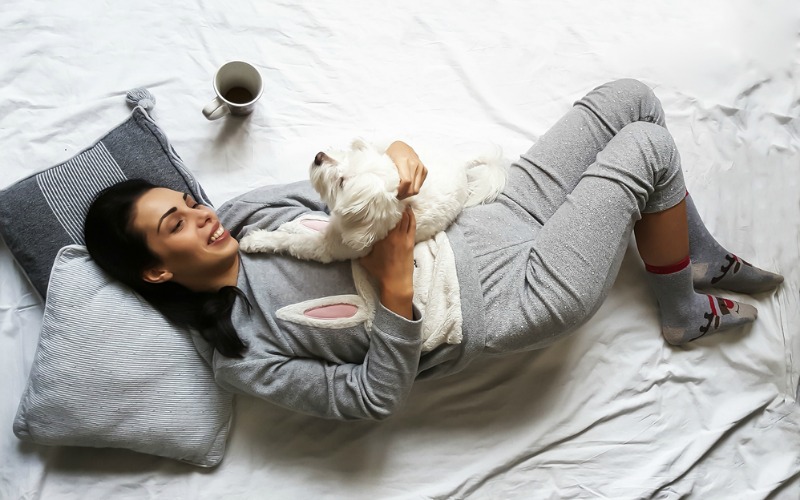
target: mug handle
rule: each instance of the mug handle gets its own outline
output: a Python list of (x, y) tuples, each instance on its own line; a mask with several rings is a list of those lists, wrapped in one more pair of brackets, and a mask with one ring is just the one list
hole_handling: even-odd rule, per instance
[(228, 106), (217, 97), (204, 107), (202, 111), (205, 116), (208, 120), (216, 120), (229, 113)]

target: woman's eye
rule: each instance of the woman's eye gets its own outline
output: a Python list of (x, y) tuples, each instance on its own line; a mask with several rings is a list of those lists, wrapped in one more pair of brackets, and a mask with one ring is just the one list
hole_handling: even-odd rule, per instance
[(175, 226), (172, 231), (172, 233), (176, 233), (177, 232), (181, 229), (183, 224), (183, 220), (179, 220), (177, 224)]

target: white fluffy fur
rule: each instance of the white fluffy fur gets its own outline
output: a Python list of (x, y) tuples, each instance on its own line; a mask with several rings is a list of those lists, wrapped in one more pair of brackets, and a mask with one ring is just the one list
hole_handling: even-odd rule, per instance
[(395, 165), (383, 150), (360, 139), (355, 139), (348, 150), (331, 150), (320, 156), (321, 165), (311, 164), (310, 175), (312, 184), (331, 211), (330, 221), (324, 232), (312, 231), (292, 222), (283, 225), (275, 231), (257, 230), (246, 236), (239, 244), (244, 252), (284, 252), (301, 259), (320, 261), (324, 263), (361, 257), (369, 253), (372, 245), (386, 236), (399, 221), (406, 206), (410, 204), (414, 211), (417, 226), (416, 242), (427, 240), (450, 225), (464, 208), (493, 201), (505, 186), (508, 165), (497, 147), (487, 154), (479, 154), (465, 160), (457, 160), (456, 155), (433, 151), (417, 151), (428, 170), (428, 175), (419, 193), (415, 196), (402, 200), (397, 199), (399, 176)]

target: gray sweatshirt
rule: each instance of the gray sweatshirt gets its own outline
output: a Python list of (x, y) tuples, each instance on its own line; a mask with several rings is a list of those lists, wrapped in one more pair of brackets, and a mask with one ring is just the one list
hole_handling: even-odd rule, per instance
[[(323, 264), (295, 259), (286, 255), (241, 253), (238, 286), (247, 297), (253, 309), (248, 311), (247, 303), (238, 299), (232, 314), (233, 326), (248, 347), (243, 358), (225, 358), (196, 335), (197, 349), (212, 366), (218, 384), (229, 391), (255, 396), (289, 409), (321, 417), (339, 419), (384, 419), (404, 404), (415, 379), (441, 377), (460, 371), (483, 349), (485, 339), (483, 301), (474, 262), (458, 225), (454, 224), (447, 232), (455, 257), (461, 300), (463, 341), (459, 344), (445, 344), (422, 354), (421, 313), (415, 308), (413, 321), (401, 317), (376, 303), (371, 332), (363, 323), (331, 329), (285, 321), (276, 316), (276, 311), (290, 305), (320, 298), (357, 294), (350, 262)], [(238, 240), (254, 229), (273, 230), (284, 223), (313, 212), (327, 213), (327, 209), (307, 181), (293, 184), (260, 188), (229, 201), (218, 210), (221, 222)]]

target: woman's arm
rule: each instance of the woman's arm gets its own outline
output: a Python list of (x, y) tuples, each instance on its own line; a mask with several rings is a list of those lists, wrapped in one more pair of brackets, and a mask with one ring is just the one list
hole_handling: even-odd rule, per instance
[(413, 212), (410, 205), (402, 216), (400, 221), (397, 225), (386, 237), (375, 244), (369, 254), (359, 261), (367, 272), (377, 280), (380, 288), (381, 303), (388, 309), (409, 320), (413, 319), (412, 301), (413, 297), (413, 279), (414, 261), (413, 252), (415, 241), (416, 224)]
[(344, 420), (366, 419), (381, 420), (390, 416), (403, 405), (410, 391), (417, 374), (422, 344), (421, 333), (421, 320), (409, 321), (382, 307), (378, 307), (373, 323), (369, 350), (362, 364), (337, 364), (319, 359), (291, 357), (271, 352), (257, 353), (249, 359), (239, 360), (215, 355), (215, 377), (218, 384), (227, 390), (252, 395), (291, 410), (320, 417)]
[(217, 354), (214, 361), (216, 381), (226, 389), (249, 394), (293, 410), (321, 417), (340, 419), (385, 419), (400, 408), (407, 398), (417, 374), (423, 341), (421, 335), (421, 316), (413, 305), (413, 256), (415, 225), (413, 212), (409, 209), (395, 228), (382, 240), (374, 245), (372, 252), (361, 260), (362, 266), (379, 282), (381, 302), (376, 309), (373, 321), (369, 347), (362, 363), (337, 364), (320, 359), (304, 358), (273, 352), (255, 352), (244, 360), (224, 358)]

